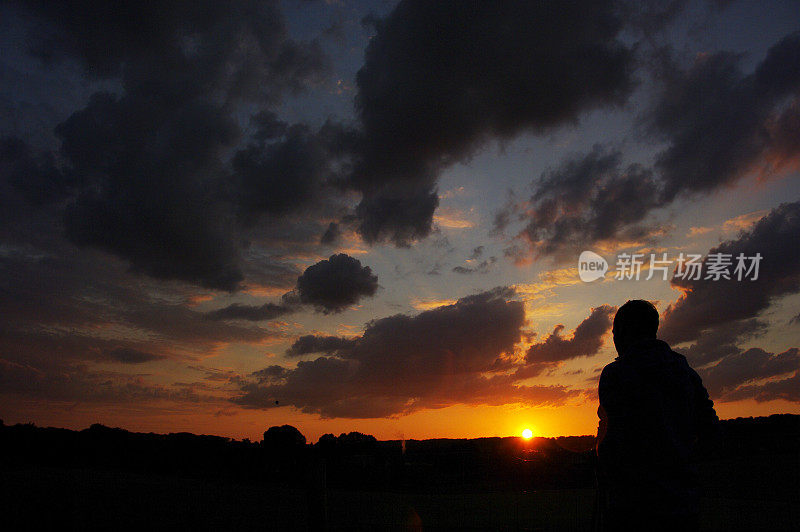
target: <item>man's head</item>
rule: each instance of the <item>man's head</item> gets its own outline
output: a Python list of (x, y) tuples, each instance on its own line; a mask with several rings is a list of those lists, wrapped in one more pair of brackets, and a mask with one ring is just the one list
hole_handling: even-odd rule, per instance
[(620, 355), (631, 345), (644, 339), (655, 338), (659, 323), (659, 313), (653, 304), (644, 300), (629, 300), (619, 308), (614, 318), (612, 331), (615, 347)]

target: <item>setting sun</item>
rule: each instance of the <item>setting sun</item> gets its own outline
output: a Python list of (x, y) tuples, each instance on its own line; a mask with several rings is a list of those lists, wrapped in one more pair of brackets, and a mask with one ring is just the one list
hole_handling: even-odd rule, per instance
[(527, 428), (522, 431), (522, 437), (525, 439), (530, 439), (533, 437), (533, 433), (531, 429), (530, 429)]

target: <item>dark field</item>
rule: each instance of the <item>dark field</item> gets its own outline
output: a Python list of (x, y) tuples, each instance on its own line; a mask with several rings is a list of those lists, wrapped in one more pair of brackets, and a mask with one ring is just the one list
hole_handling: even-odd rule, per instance
[[(387, 465), (367, 460), (363, 447), (347, 460), (330, 455), (325, 481), (294, 464), (287, 478), (279, 469), (270, 469), (272, 476), (266, 481), (258, 475), (215, 476), (207, 471), (193, 475), (179, 469), (165, 475), (124, 458), (110, 466), (74, 463), (62, 466), (32, 461), (17, 462), (6, 452), (0, 479), (0, 492), (5, 530), (29, 529), (264, 530), (515, 530), (590, 531), (595, 493), (587, 473), (586, 452), (551, 453), (553, 464), (500, 460), (515, 439), (419, 441), (416, 451), (411, 441), (399, 466), (402, 476), (364, 477), (364, 472)], [(800, 516), (800, 455), (794, 446), (793, 435), (761, 428), (753, 435), (753, 425), (732, 426), (728, 438), (737, 438), (735, 445), (728, 442), (721, 452), (700, 462), (705, 492), (703, 503), (703, 531), (796, 531)], [(472, 442), (492, 467), (480, 466), (471, 455), (454, 451)], [(510, 478), (505, 466), (524, 473)], [(471, 474), (483, 468), (496, 473)], [(563, 456), (575, 457), (569, 465)]]
[[(116, 528), (226, 530), (310, 530), (307, 493), (304, 489), (216, 482), (115, 471), (30, 467), (2, 473), (2, 496), (5, 518), (24, 526), (47, 525), (80, 529), (111, 529)], [(465, 491), (456, 485), (442, 489), (414, 493), (357, 491), (331, 489), (328, 493), (329, 530), (372, 529), (405, 529), (417, 523), (425, 530), (524, 530), (581, 531), (590, 529), (594, 492), (592, 488), (521, 491)], [(703, 516), (704, 531), (795, 531), (800, 518), (797, 485), (798, 455), (766, 456), (751, 460), (728, 460), (703, 463), (706, 491)], [(775, 487), (794, 484), (794, 491), (779, 490)]]

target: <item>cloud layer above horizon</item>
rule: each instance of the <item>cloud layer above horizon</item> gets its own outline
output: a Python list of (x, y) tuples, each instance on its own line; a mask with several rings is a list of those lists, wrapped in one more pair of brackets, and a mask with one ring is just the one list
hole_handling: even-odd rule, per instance
[[(107, 6), (10, 1), (0, 5), (1, 88), (0, 174), (0, 395), (59, 405), (182, 405), (272, 412), (286, 408), (314, 417), (359, 419), (395, 417), (457, 405), (555, 407), (591, 404), (597, 369), (614, 356), (609, 334), (615, 308), (633, 295), (661, 302), (661, 335), (697, 366), (717, 401), (784, 401), (798, 406), (800, 189), (800, 26), (775, 13), (757, 13), (739, 2), (678, 1), (483, 2), (404, 0), (388, 5), (245, 1), (234, 4), (172, 0), (158, 3), (126, 2)], [(759, 280), (676, 280), (660, 284), (581, 284), (573, 270), (579, 252), (762, 254)], [(725, 29), (758, 16), (764, 35), (731, 35)]]

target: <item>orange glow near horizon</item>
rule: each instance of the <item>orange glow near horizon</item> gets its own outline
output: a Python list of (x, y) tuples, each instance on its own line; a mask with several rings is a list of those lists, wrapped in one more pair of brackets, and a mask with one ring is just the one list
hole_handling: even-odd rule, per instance
[[(597, 402), (588, 400), (585, 404), (554, 407), (530, 408), (517, 405), (491, 406), (454, 405), (446, 408), (423, 410), (398, 418), (352, 419), (324, 419), (289, 408), (271, 409), (267, 411), (226, 406), (222, 408), (199, 408), (195, 405), (117, 405), (110, 408), (104, 404), (46, 403), (5, 396), (0, 409), (0, 417), (6, 425), (31, 422), (42, 427), (59, 427), (81, 430), (98, 423), (135, 432), (188, 432), (260, 441), (265, 430), (272, 426), (287, 424), (297, 427), (310, 443), (315, 443), (324, 433), (338, 434), (354, 431), (372, 435), (381, 440), (422, 439), (441, 438), (520, 437), (524, 429), (530, 429), (534, 438), (548, 438), (562, 436), (595, 435), (597, 428)], [(800, 405), (782, 400), (764, 403), (749, 400), (732, 403), (717, 403), (715, 407), (721, 419), (784, 413), (800, 414)]]
[(313, 444), (325, 433), (339, 434), (354, 431), (372, 435), (381, 440), (448, 438), (518, 437), (526, 427), (537, 437), (595, 434), (597, 405), (590, 402), (580, 405), (532, 408), (519, 405), (487, 406), (455, 405), (439, 409), (425, 409), (404, 416), (392, 418), (351, 419), (345, 418), (325, 419), (290, 408), (262, 410), (241, 408), (235, 405), (216, 405), (212, 409), (190, 404), (181, 405), (157, 404), (108, 407), (100, 404), (44, 403), (9, 398), (0, 411), (0, 418), (7, 424), (32, 422), (40, 426), (62, 427), (77, 430), (88, 428), (93, 423), (139, 432), (169, 433), (182, 431), (258, 441), (270, 426), (289, 424), (295, 427)]

